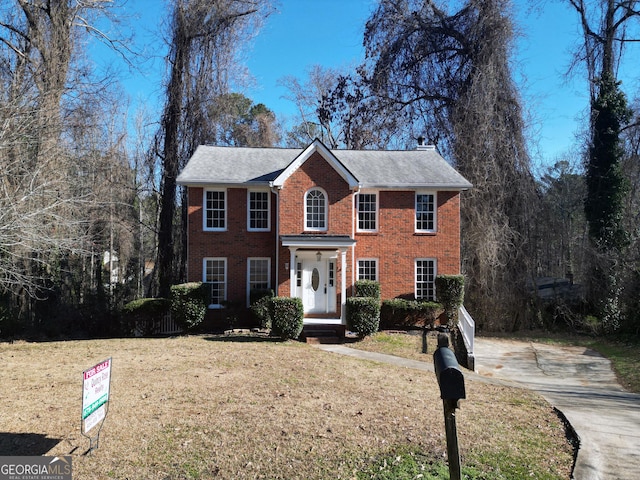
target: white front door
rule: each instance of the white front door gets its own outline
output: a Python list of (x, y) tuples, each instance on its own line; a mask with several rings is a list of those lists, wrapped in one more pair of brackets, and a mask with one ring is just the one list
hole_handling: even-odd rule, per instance
[(326, 297), (327, 293), (326, 274), (326, 269), (323, 261), (307, 260), (303, 263), (302, 296), (305, 313), (322, 313), (326, 312)]
[(336, 302), (335, 259), (322, 259), (319, 261), (315, 258), (307, 258), (302, 261), (302, 270), (301, 295), (305, 313), (327, 313), (336, 311)]

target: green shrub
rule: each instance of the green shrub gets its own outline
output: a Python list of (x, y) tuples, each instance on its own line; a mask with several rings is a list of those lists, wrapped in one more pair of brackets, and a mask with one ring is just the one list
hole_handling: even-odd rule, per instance
[(272, 322), (270, 311), (271, 302), (274, 296), (274, 290), (261, 290), (255, 289), (250, 291), (250, 306), (249, 308), (257, 324), (262, 328), (271, 328)]
[(459, 308), (463, 303), (464, 297), (464, 277), (461, 275), (437, 275), (435, 281), (437, 299), (443, 305), (448, 325), (455, 325), (457, 318), (457, 312)]
[(202, 282), (193, 282), (171, 286), (171, 309), (172, 317), (176, 324), (188, 330), (193, 329), (203, 322), (207, 309), (206, 302), (206, 293)]
[(421, 327), (432, 325), (435, 321), (443, 308), (441, 304), (434, 302), (428, 302), (396, 298), (383, 301), (381, 308), (381, 328), (398, 328)]
[(304, 314), (302, 301), (300, 298), (282, 297), (273, 297), (270, 303), (271, 307), (270, 312), (272, 323), (272, 335), (278, 336), (285, 340), (298, 338), (302, 331)]
[(355, 282), (355, 297), (371, 297), (379, 299), (381, 295), (380, 290), (380, 286), (379, 282), (370, 280), (359, 280)]
[(157, 325), (170, 310), (170, 300), (162, 298), (142, 298), (130, 302), (124, 305), (121, 310), (122, 327), (126, 334), (136, 334), (145, 336), (153, 334)]
[(378, 299), (373, 297), (349, 297), (346, 302), (347, 314), (347, 326), (349, 330), (357, 333), (361, 339), (378, 331), (380, 320), (380, 303)]

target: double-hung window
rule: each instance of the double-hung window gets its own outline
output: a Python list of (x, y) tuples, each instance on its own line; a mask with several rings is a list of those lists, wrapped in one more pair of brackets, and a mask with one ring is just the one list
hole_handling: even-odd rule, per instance
[(417, 300), (422, 300), (435, 301), (435, 278), (437, 273), (436, 270), (436, 259), (417, 259), (415, 265), (415, 295)]
[(248, 191), (248, 231), (266, 231), (270, 230), (270, 193), (267, 191)]
[(203, 281), (207, 286), (207, 292), (209, 295), (209, 308), (221, 308), (226, 299), (227, 285), (227, 262), (226, 258), (205, 258), (203, 262)]
[(436, 193), (431, 193), (417, 192), (415, 197), (416, 229), (417, 232), (436, 232)]
[(248, 285), (249, 291), (256, 290), (265, 290), (270, 288), (270, 258), (248, 258)]
[(378, 205), (378, 195), (375, 193), (359, 193), (356, 197), (357, 219), (357, 231), (372, 232), (377, 231)]
[(377, 259), (359, 259), (358, 261), (357, 280), (365, 280), (378, 281), (378, 263)]
[(306, 230), (317, 231), (327, 231), (327, 197), (324, 191), (318, 188), (314, 188), (309, 190), (305, 196), (305, 226)]
[(204, 195), (204, 230), (213, 231), (219, 231), (226, 230), (227, 226), (226, 219), (226, 190), (205, 190)]

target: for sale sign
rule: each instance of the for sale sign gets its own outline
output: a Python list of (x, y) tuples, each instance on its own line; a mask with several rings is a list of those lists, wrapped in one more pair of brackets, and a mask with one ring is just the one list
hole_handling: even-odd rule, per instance
[(111, 369), (111, 358), (102, 362), (83, 372), (83, 388), (82, 419), (84, 422), (84, 432), (86, 433), (101, 422), (106, 416), (106, 404), (109, 400)]

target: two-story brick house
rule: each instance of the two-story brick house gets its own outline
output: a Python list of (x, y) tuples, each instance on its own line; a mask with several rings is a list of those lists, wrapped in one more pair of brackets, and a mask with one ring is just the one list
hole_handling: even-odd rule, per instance
[(458, 274), (460, 270), (460, 192), (471, 187), (470, 183), (451, 167), (432, 147), (420, 145), (413, 151), (329, 150), (321, 141), (316, 140), (305, 149), (247, 148), (200, 146), (178, 177), (178, 183), (188, 187), (188, 281), (205, 281), (211, 288), (211, 309), (222, 308), (228, 300), (248, 306), (251, 289), (273, 288), (277, 295), (301, 297), (304, 307), (306, 324), (324, 324), (345, 325), (345, 301), (357, 279), (379, 280), (383, 299), (398, 297), (433, 299), (435, 274)]

